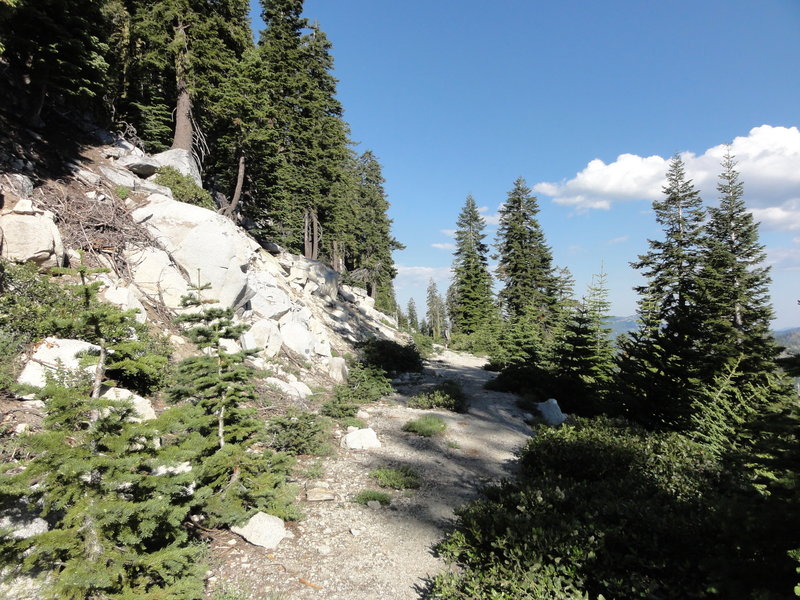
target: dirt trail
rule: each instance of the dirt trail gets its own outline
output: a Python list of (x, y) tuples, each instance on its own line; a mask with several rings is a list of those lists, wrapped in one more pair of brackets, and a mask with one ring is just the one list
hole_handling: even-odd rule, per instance
[[(444, 351), (428, 361), (421, 380), (401, 387), (396, 395), (369, 407), (368, 425), (376, 431), (383, 447), (366, 451), (338, 450), (335, 455), (321, 460), (322, 474), (312, 482), (327, 487), (334, 495), (336, 500), (323, 502), (299, 501), (306, 518), (292, 528), (294, 538), (284, 540), (274, 552), (250, 545), (234, 534), (215, 535), (212, 554), (212, 587), (234, 589), (257, 599), (404, 600), (419, 599), (427, 579), (445, 566), (431, 551), (453, 520), (453, 509), (474, 497), (479, 484), (507, 476), (514, 465), (514, 451), (524, 443), (530, 432), (512, 395), (484, 390), (482, 385), (494, 375), (481, 368), (485, 361), (470, 355)], [(394, 493), (391, 506), (373, 510), (352, 502), (352, 497), (362, 489), (378, 489), (367, 475), (374, 467), (408, 465), (421, 475), (423, 482), (418, 490)], [(435, 410), (416, 410), (405, 407), (409, 397), (447, 377), (460, 382), (472, 405), (467, 415)], [(448, 423), (444, 436), (425, 439), (402, 431), (403, 424), (422, 413), (436, 413)]]

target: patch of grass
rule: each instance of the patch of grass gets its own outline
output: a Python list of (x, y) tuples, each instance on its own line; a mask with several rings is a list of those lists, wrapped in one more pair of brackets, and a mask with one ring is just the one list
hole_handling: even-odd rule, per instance
[(356, 427), (359, 429), (363, 429), (367, 427), (367, 424), (362, 420), (358, 418), (354, 417), (347, 417), (339, 420), (340, 425), (345, 428), (350, 427)]
[(321, 460), (317, 460), (312, 463), (306, 467), (304, 474), (305, 477), (309, 479), (321, 479), (324, 475), (324, 468)]
[(384, 492), (376, 490), (361, 490), (353, 499), (353, 501), (366, 506), (369, 501), (377, 501), (384, 506), (388, 506), (391, 502), (391, 496)]
[(434, 415), (425, 415), (408, 422), (402, 427), (403, 431), (411, 432), (423, 437), (431, 437), (439, 434), (445, 431), (446, 427), (445, 423), (441, 418)]
[(124, 201), (129, 197), (130, 193), (130, 188), (123, 186), (116, 186), (114, 191), (116, 195), (119, 199)]
[(396, 489), (396, 490), (413, 489), (420, 487), (420, 481), (419, 476), (414, 470), (407, 466), (399, 466), (401, 467), (391, 468), (387, 467), (375, 469), (369, 474), (371, 478), (375, 479), (380, 487)]
[(467, 398), (460, 384), (453, 380), (447, 379), (428, 392), (416, 395), (409, 400), (408, 406), (412, 408), (425, 409), (441, 408), (462, 413), (467, 412), (469, 405)]
[(449, 448), (454, 449), (460, 449), (461, 447), (459, 443), (453, 440), (448, 440), (446, 443)]

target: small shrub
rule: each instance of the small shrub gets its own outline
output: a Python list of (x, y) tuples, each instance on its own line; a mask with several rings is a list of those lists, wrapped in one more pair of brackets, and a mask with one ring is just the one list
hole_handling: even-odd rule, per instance
[(130, 193), (130, 188), (123, 186), (117, 186), (114, 190), (115, 194), (119, 199), (124, 201), (129, 197)]
[(426, 358), (430, 356), (433, 352), (433, 340), (431, 337), (421, 333), (412, 333), (413, 343), (421, 357)]
[(327, 438), (328, 426), (319, 415), (290, 409), (286, 414), (273, 417), (266, 426), (271, 438), (270, 446), (276, 450), (295, 455), (309, 454), (318, 455), (327, 453), (330, 449)]
[(446, 443), (447, 446), (452, 449), (460, 449), (461, 447), (459, 443), (454, 440), (448, 440)]
[(209, 192), (197, 185), (193, 179), (189, 176), (182, 174), (172, 167), (162, 167), (157, 172), (156, 183), (167, 187), (171, 189), (175, 200), (202, 207), (211, 210), (216, 210), (216, 206)]
[(405, 466), (393, 468), (380, 468), (374, 470), (369, 474), (371, 478), (375, 479), (380, 487), (389, 488), (398, 490), (419, 488), (420, 484), (419, 476), (412, 468)]
[(322, 414), (337, 420), (350, 418), (354, 418), (358, 410), (358, 404), (348, 401), (350, 396), (348, 395), (347, 388), (341, 392), (337, 389), (333, 399), (323, 404), (321, 411)]
[(361, 345), (364, 364), (377, 367), (388, 373), (421, 372), (423, 368), (422, 357), (414, 345), (405, 346), (389, 340), (372, 339)]
[(384, 492), (376, 490), (361, 490), (353, 499), (354, 502), (364, 505), (371, 501), (377, 501), (382, 505), (386, 506), (391, 503), (391, 499), (390, 495)]
[(393, 392), (391, 382), (386, 376), (385, 371), (378, 367), (356, 363), (351, 368), (348, 375), (348, 381), (346, 386), (350, 391), (350, 400), (357, 403), (367, 403), (377, 401)]
[(453, 380), (446, 380), (436, 386), (432, 391), (414, 396), (408, 401), (408, 406), (412, 408), (425, 409), (441, 408), (457, 412), (464, 413), (468, 411), (468, 401), (460, 384)]
[(430, 437), (442, 433), (446, 428), (445, 422), (440, 418), (434, 415), (424, 415), (403, 425), (403, 431), (411, 432), (423, 437)]

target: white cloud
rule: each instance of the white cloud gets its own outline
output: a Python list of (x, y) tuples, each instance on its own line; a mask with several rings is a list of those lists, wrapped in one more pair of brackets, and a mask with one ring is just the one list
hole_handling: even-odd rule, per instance
[(605, 242), (605, 245), (614, 245), (626, 242), (629, 238), (629, 236), (625, 235), (626, 236), (622, 236), (611, 239)]
[(451, 275), (451, 270), (449, 266), (443, 267), (409, 266), (396, 265), (398, 274), (395, 280), (395, 287), (398, 291), (406, 289), (411, 290), (421, 288), (423, 292), (431, 278), (435, 281), (440, 290), (444, 289), (448, 286)]
[(484, 213), (489, 211), (489, 207), (487, 206), (481, 206), (483, 207), (478, 207), (478, 209), (477, 209), (479, 213)]
[(455, 245), (452, 243), (434, 243), (430, 245), (434, 248), (451, 251), (455, 249)]
[[(776, 127), (764, 125), (750, 130), (747, 136), (736, 137), (730, 145), (745, 187), (745, 199), (756, 215), (767, 226), (785, 230), (800, 229), (800, 204), (800, 130), (796, 127)], [(559, 183), (541, 182), (532, 187), (539, 194), (551, 197), (556, 203), (574, 207), (577, 212), (610, 209), (614, 203), (626, 201), (651, 201), (660, 197), (669, 158), (657, 156), (643, 157), (631, 154), (622, 154), (609, 165), (598, 159), (593, 160), (573, 178)], [(706, 200), (710, 202), (717, 197), (716, 187), (721, 159), (728, 146), (721, 144), (708, 149), (700, 156), (690, 152), (682, 153), (688, 176), (702, 192)]]
[(440, 232), (441, 233), (449, 237), (454, 237), (456, 233), (456, 230), (450, 229), (441, 229)]
[(767, 248), (768, 263), (775, 269), (791, 271), (800, 270), (800, 247), (777, 247), (777, 248)]

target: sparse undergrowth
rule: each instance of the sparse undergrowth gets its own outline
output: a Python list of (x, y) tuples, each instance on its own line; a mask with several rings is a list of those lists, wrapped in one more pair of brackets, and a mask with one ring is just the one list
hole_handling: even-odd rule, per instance
[(469, 405), (468, 400), (460, 384), (453, 380), (448, 379), (437, 385), (432, 391), (413, 396), (408, 402), (408, 406), (412, 408), (425, 409), (441, 408), (455, 412), (464, 413), (468, 411)]
[(388, 493), (377, 490), (363, 490), (354, 496), (353, 501), (356, 503), (361, 504), (366, 506), (370, 501), (378, 501), (381, 505), (388, 506), (391, 502), (391, 497)]
[(417, 489), (420, 485), (420, 479), (418, 473), (406, 465), (396, 467), (385, 467), (376, 469), (370, 472), (370, 477), (374, 479), (380, 487), (389, 488), (397, 490), (410, 489)]
[(440, 434), (445, 431), (446, 427), (445, 422), (441, 418), (434, 415), (425, 415), (408, 422), (402, 427), (403, 431), (414, 433), (423, 437), (431, 437)]

